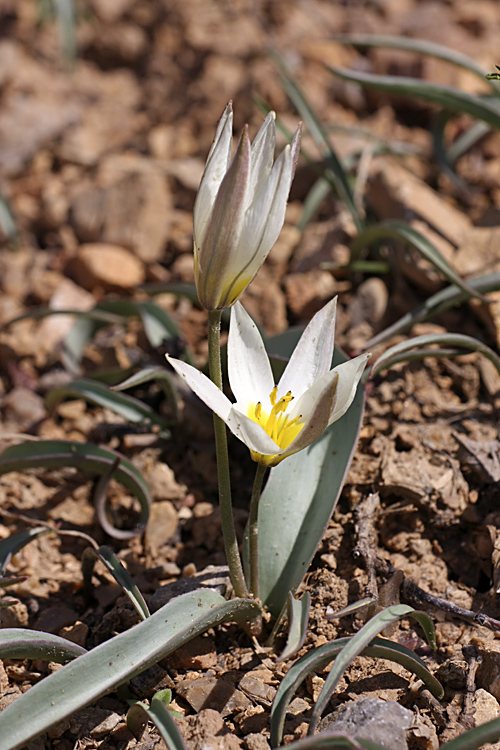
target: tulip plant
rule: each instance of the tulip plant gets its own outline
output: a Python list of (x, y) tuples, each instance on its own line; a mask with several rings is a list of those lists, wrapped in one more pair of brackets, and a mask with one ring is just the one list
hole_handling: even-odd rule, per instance
[[(334, 341), (336, 298), (319, 311), (304, 332), (278, 384), (274, 380), (270, 362), (260, 333), (238, 299), (258, 271), (278, 237), (284, 221), (286, 205), (300, 149), (301, 124), (291, 142), (273, 165), (275, 145), (275, 114), (268, 113), (252, 145), (245, 126), (234, 155), (231, 160), (232, 106), (229, 102), (219, 123), (194, 207), (194, 247), (196, 284), (200, 302), (209, 311), (209, 357), (210, 379), (190, 365), (167, 356), (169, 362), (190, 387), (213, 411), (217, 456), (221, 519), (226, 552), (232, 583), (237, 596), (259, 598), (258, 529), (258, 508), (266, 469), (309, 446), (346, 412), (353, 400), (369, 354), (365, 354), (331, 369)], [(244, 576), (233, 519), (226, 432), (226, 427), (248, 447), (257, 467), (250, 508), (249, 532), (250, 591)], [(221, 310), (232, 307), (227, 351), (229, 383), (236, 401), (232, 403), (223, 393), (220, 354), (220, 330)]]

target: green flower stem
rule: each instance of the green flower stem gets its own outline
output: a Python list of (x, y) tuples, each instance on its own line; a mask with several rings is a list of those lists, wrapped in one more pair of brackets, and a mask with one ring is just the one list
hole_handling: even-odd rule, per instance
[(267, 467), (263, 464), (258, 463), (253, 486), (250, 506), (249, 523), (249, 547), (250, 569), (250, 590), (254, 598), (258, 598), (259, 592), (258, 546), (258, 511), (264, 477)]
[[(213, 417), (216, 449), (220, 509), (222, 530), (226, 556), (231, 580), (236, 596), (245, 598), (249, 596), (244, 576), (234, 523), (232, 507), (229, 465), (226, 428), (224, 421), (214, 413)], [(220, 333), (221, 311), (209, 311), (208, 343), (209, 347), (209, 368), (211, 380), (222, 391), (222, 377), (220, 351)]]

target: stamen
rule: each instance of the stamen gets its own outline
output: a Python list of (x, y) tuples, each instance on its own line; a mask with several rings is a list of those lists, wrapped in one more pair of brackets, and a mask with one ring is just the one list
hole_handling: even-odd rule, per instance
[(255, 408), (255, 416), (258, 421), (260, 421), (262, 413), (262, 406), (261, 402), (258, 402)]
[(273, 407), (276, 405), (277, 395), (278, 391), (278, 387), (275, 385), (271, 392), (270, 397), (270, 401)]

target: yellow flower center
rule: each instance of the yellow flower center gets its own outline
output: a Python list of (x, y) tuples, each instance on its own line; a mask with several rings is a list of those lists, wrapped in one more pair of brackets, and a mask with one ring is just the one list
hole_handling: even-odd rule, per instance
[[(271, 409), (270, 414), (263, 410), (261, 402), (250, 404), (247, 413), (250, 419), (258, 423), (279, 447), (284, 450), (288, 447), (301, 431), (303, 426), (300, 415), (291, 420), (285, 412), (293, 399), (291, 391), (278, 400), (277, 395), (278, 389), (275, 385), (270, 395)], [(264, 455), (251, 451), (252, 459), (257, 462), (270, 466), (276, 465), (279, 461), (279, 454), (272, 456)]]

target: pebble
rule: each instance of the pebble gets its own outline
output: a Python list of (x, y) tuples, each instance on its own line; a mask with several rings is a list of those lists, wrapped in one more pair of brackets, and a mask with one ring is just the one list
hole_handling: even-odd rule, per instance
[(121, 246), (102, 243), (88, 243), (80, 246), (76, 256), (70, 263), (69, 271), (79, 285), (88, 290), (93, 290), (100, 287), (105, 290), (129, 289), (141, 284), (145, 279), (145, 272), (142, 262), (130, 252)]
[(319, 725), (319, 732), (325, 731), (343, 733), (359, 739), (366, 739), (378, 744), (389, 750), (407, 750), (408, 746), (406, 732), (414, 721), (414, 713), (393, 701), (386, 701), (369, 697), (339, 706), (335, 711), (325, 717)]

